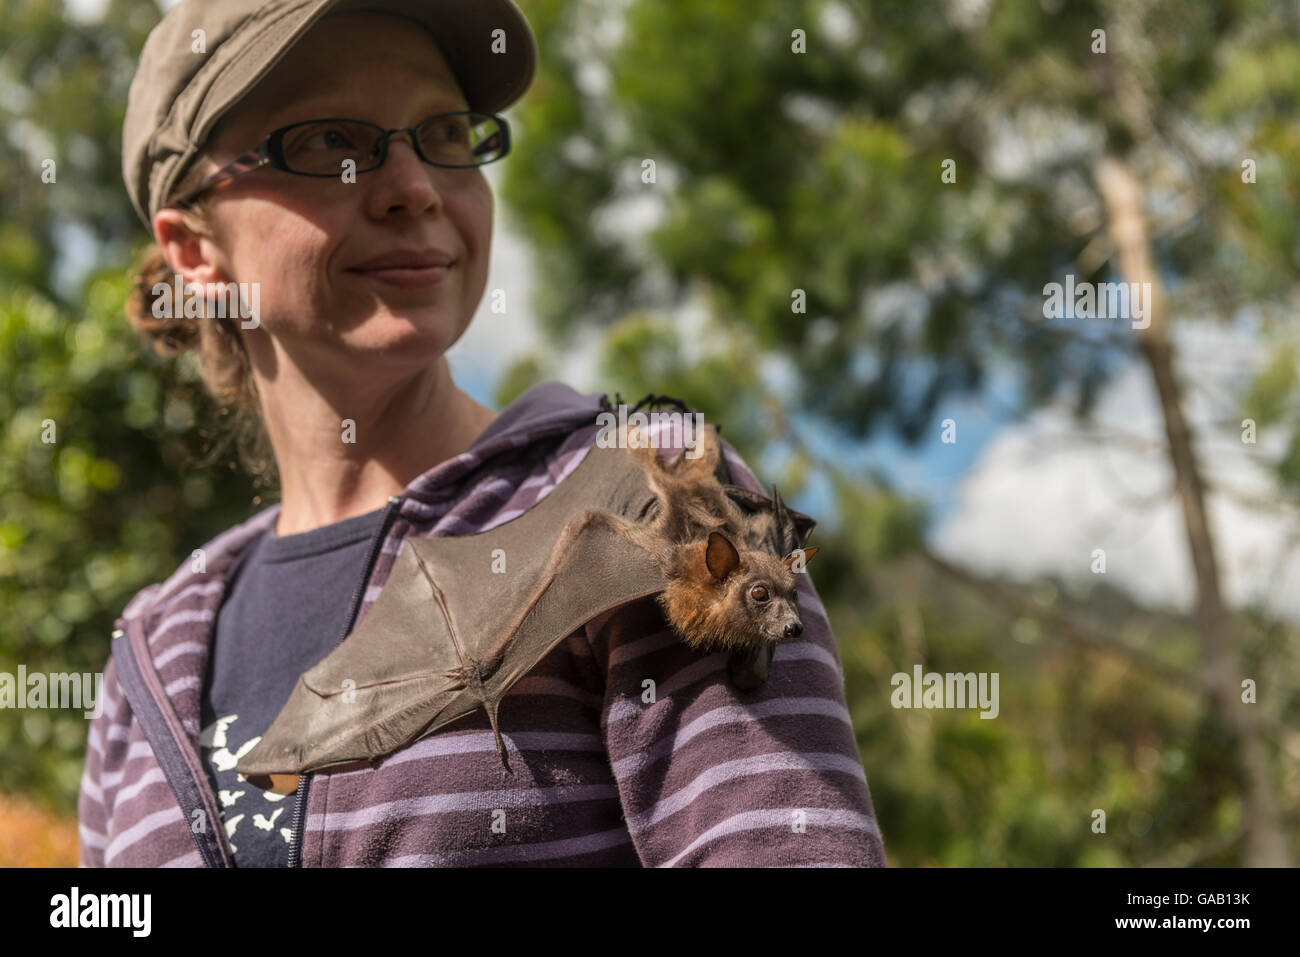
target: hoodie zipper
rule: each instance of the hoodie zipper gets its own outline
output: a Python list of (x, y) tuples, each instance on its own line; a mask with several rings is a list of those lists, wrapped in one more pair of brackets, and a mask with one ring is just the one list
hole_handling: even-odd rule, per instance
[(188, 739), (153, 667), (141, 619), (137, 617), (127, 621), (120, 620), (113, 636), (112, 652), (118, 665), (119, 683), (136, 719), (145, 733), (158, 763), (176, 798), (205, 867), (232, 867), (222, 831), (223, 826), (216, 798), (203, 771), (199, 753), (188, 747)]
[[(351, 602), (350, 611), (338, 643), (341, 644), (352, 630), (354, 622), (358, 614), (376, 562), (388, 535), (392, 523), (403, 501), (402, 496), (391, 496), (389, 500), (378, 532), (369, 553), (360, 582)], [(292, 839), (289, 850), (288, 868), (302, 868), (301, 851), (311, 775), (305, 771), (300, 777), (295, 800), (292, 822)]]

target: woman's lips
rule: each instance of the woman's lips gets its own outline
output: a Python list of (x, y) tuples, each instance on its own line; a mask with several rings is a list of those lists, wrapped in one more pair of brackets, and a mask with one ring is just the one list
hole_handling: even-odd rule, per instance
[(391, 267), (356, 269), (347, 270), (361, 276), (394, 286), (404, 288), (422, 288), (436, 285), (443, 281), (452, 266), (431, 266), (417, 267)]

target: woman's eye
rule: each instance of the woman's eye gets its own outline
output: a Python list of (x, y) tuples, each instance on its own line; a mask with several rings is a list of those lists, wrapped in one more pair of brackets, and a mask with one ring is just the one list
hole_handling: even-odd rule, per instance
[(292, 153), (307, 153), (327, 151), (355, 150), (358, 138), (354, 132), (338, 126), (308, 128), (302, 135), (287, 145)]
[(352, 144), (348, 137), (339, 131), (335, 130), (325, 130), (311, 136), (304, 145), (310, 149), (324, 149), (328, 150), (349, 148)]
[(769, 598), (769, 592), (765, 585), (753, 585), (750, 591), (750, 595), (753, 600), (761, 602), (766, 602)]
[(458, 121), (449, 121), (432, 126), (421, 136), (427, 147), (436, 148), (448, 145), (463, 146), (469, 138), (469, 132), (465, 123)]

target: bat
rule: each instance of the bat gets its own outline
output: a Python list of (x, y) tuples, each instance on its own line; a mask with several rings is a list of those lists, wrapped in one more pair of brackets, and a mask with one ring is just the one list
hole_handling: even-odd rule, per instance
[(714, 427), (707, 425), (696, 438), (701, 455), (665, 464), (636, 429), (623, 431), (616, 445), (593, 444), (577, 467), (531, 509), (495, 528), (463, 537), (407, 538), (374, 605), (337, 649), (301, 675), (286, 704), (256, 746), (238, 761), (237, 771), (256, 786), (291, 793), (301, 772), (373, 762), (483, 707), (487, 713), (504, 767), (511, 771), (499, 724), (501, 698), (563, 639), (605, 611), (654, 594), (676, 634), (694, 648), (730, 652), (729, 671), (736, 686), (750, 690), (765, 681), (774, 645), (800, 634), (795, 575), (818, 548), (802, 548), (815, 520), (785, 506), (774, 485), (772, 499), (718, 478), (730, 477)]

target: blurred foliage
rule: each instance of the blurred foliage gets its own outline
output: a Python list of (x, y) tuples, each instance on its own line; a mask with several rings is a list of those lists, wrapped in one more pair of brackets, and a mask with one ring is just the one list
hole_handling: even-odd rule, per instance
[[(192, 468), (213, 425), (204, 425), (195, 409), (208, 408), (192, 361), (166, 365), (148, 361), (121, 313), (129, 282), (125, 274), (105, 273), (89, 281), (79, 315), (32, 290), (12, 286), (0, 275), (0, 438), (0, 669), (12, 673), (23, 663), (29, 673), (103, 670), (114, 620), (142, 585), (170, 577), (190, 550), (254, 511), (250, 483), (227, 462), (223, 470)], [(79, 711), (0, 712), (0, 790), (31, 791), (67, 807), (79, 783), (87, 726)]]
[[(98, 672), (105, 667), (113, 624), (131, 597), (145, 585), (168, 578), (192, 549), (257, 509), (251, 483), (223, 451), (215, 411), (202, 391), (193, 359), (161, 364), (141, 346), (124, 316), (132, 251), (147, 242), (121, 181), (121, 128), (127, 92), (141, 45), (160, 15), (151, 0), (111, 0), (100, 23), (73, 22), (58, 0), (0, 0), (0, 124), (14, 161), (0, 164), (0, 542), (0, 672)], [(0, 791), (28, 793), (63, 814), (74, 813), (88, 725), (78, 710), (0, 711)], [(93, 265), (90, 275), (76, 275), (73, 249)], [(45, 160), (56, 160), (54, 182), (42, 182)]]
[[(935, 427), (934, 408), (948, 394), (978, 389), (995, 358), (1016, 361), (1032, 400), (1065, 399), (1085, 413), (1107, 376), (1136, 350), (1135, 337), (1099, 334), (1105, 326), (1038, 320), (1044, 283), (1071, 270), (1081, 282), (1113, 280), (1106, 255), (1082, 255), (1106, 244), (1094, 168), (1103, 153), (1126, 154), (1157, 182), (1158, 207), (1183, 205), (1157, 217), (1161, 253), (1178, 279), (1176, 311), (1210, 309), (1227, 317), (1249, 297), (1273, 331), (1290, 322), (1287, 292), (1300, 265), (1300, 172), (1295, 86), (1285, 68), (1300, 52), (1296, 7), (1251, 0), (1187, 8), (1180, 0), (1124, 3), (1017, 0), (967, 4), (964, 18), (948, 0), (863, 4), (810, 0), (730, 0), (698, 5), (631, 2), (622, 31), (606, 28), (615, 15), (597, 0), (523, 0), (546, 54), (537, 87), (515, 112), (519, 144), (506, 169), (503, 195), (537, 251), (540, 286), (535, 305), (561, 348), (645, 310), (669, 313), (702, 284), (719, 323), (744, 327), (754, 345), (743, 366), (778, 355), (798, 374), (782, 401), (862, 438), (881, 423), (913, 441)], [(1248, 132), (1232, 153), (1204, 131), (1213, 123)], [(1240, 160), (1255, 158), (1261, 175), (1249, 188), (1241, 182)], [(612, 227), (631, 216), (649, 225), (629, 239)], [(1092, 53), (1092, 30), (1107, 27), (1108, 53)], [(789, 52), (794, 29), (807, 32), (808, 54)], [(1118, 63), (1137, 78), (1139, 90), (1120, 89)], [(791, 295), (806, 293), (806, 313), (792, 314)], [(955, 183), (941, 182), (944, 160), (954, 161)], [(1152, 127), (1138, 149), (1130, 126)], [(657, 180), (642, 182), (644, 162), (654, 161)], [(732, 407), (753, 398), (736, 388)], [(1264, 51), (1277, 76), (1256, 59)]]
[[(1050, 624), (1058, 610), (1103, 622), (1115, 637), (1191, 672), (1201, 652), (1187, 620), (1155, 614), (1106, 589), (1075, 595), (1056, 582), (1034, 582), (1021, 612), (1009, 613), (924, 562), (924, 505), (838, 468), (834, 453), (808, 443), (806, 421), (853, 441), (885, 427), (912, 441), (932, 432), (945, 398), (982, 388), (994, 360), (1017, 363), (1028, 403), (1068, 400), (1084, 415), (1107, 377), (1136, 351), (1132, 336), (1035, 318), (1045, 282), (1072, 270), (1081, 281), (1114, 279), (1093, 169), (1104, 152), (1125, 154), (1151, 186), (1156, 248), (1177, 313), (1210, 313), (1232, 322), (1249, 303), (1258, 336), (1279, 346), (1228, 429), (1250, 414), (1288, 436), (1280, 476), (1300, 491), (1300, 395), (1290, 311), (1300, 259), (1300, 27), (1294, 6), (1251, 0), (1216, 3), (993, 0), (986, 4), (734, 0), (694, 3), (521, 0), (544, 54), (536, 85), (510, 116), (518, 132), (501, 194), (536, 253), (537, 310), (554, 348), (514, 363), (497, 387), (503, 404), (537, 381), (566, 378), (565, 351), (597, 337), (598, 383), (571, 383), (636, 399), (648, 392), (681, 396), (716, 422), (745, 458), (792, 498), (815, 477), (828, 480), (834, 506), (815, 532), (826, 553), (813, 571), (841, 647), (847, 698), (891, 863), (910, 865), (1240, 864), (1241, 784), (1230, 737), (1197, 696), (1070, 642)], [(112, 0), (99, 22), (71, 22), (59, 0), (0, 0), (0, 122), (13, 161), (0, 167), (0, 671), (100, 670), (114, 620), (136, 590), (170, 575), (191, 549), (256, 509), (252, 485), (229, 458), (204, 466), (214, 426), (192, 364), (146, 359), (122, 316), (131, 248), (145, 241), (120, 180), (120, 122), (136, 55), (159, 14), (150, 0)], [(0, 791), (27, 792), (67, 815), (73, 811), (87, 727), (78, 714), (0, 713)], [(896, 711), (889, 705), (890, 676), (922, 661), (927, 671), (999, 671), (1002, 713), (992, 722), (971, 711)], [(1242, 656), (1284, 692), (1269, 696), (1269, 718), (1293, 727), (1300, 704), (1296, 629), (1241, 614)], [(1296, 733), (1278, 735), (1281, 803), (1300, 807)], [(1109, 53), (1089, 51), (1096, 26), (1108, 28)], [(1107, 810), (1107, 836), (1090, 832), (1093, 808)], [(808, 54), (790, 53), (791, 30), (807, 31)], [(57, 183), (40, 181), (47, 158), (58, 158)], [(1257, 183), (1242, 184), (1244, 158), (1256, 160)], [(1119, 83), (1119, 63), (1139, 79), (1137, 90)], [(943, 160), (955, 160), (956, 182), (940, 181)], [(791, 312), (794, 290), (804, 290), (807, 311)], [(71, 271), (85, 258), (97, 264), (89, 277)]]
[[(121, 180), (121, 132), (129, 86), (142, 42), (159, 18), (158, 7), (149, 0), (108, 0), (101, 22), (79, 22), (69, 17), (63, 0), (0, 0), (0, 122), (13, 160), (0, 166), (0, 275), (48, 294), (56, 291), (60, 261), (72, 239), (92, 242), (101, 262), (122, 261), (131, 245), (140, 243), (143, 233)], [(54, 183), (43, 180), (46, 160), (55, 160)]]

